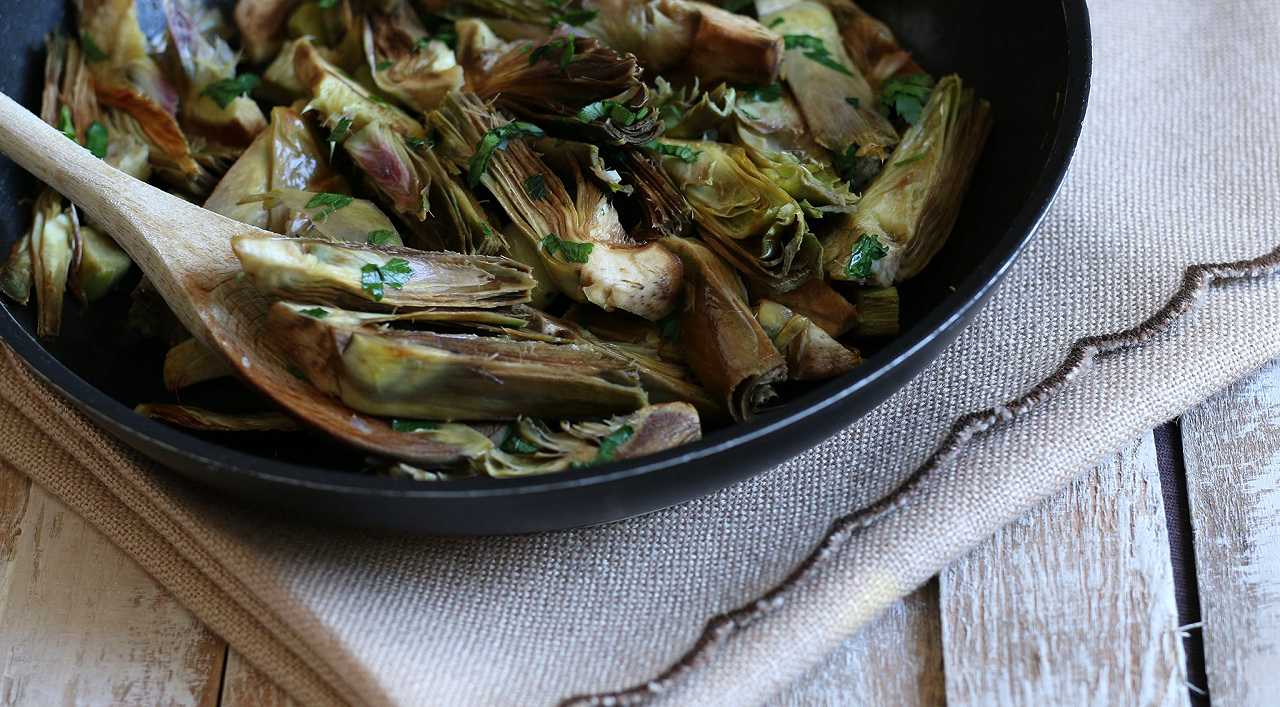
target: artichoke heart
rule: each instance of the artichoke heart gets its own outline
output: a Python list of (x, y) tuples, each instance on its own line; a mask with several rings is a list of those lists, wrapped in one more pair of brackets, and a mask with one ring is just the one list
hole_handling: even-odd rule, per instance
[(686, 300), (680, 322), (681, 341), (685, 348), (689, 366), (707, 389), (722, 400), (735, 420), (749, 419), (756, 410), (775, 396), (773, 384), (787, 379), (787, 363), (747, 306), (745, 288), (730, 267), (705, 246), (693, 239), (670, 238), (670, 246), (684, 260), (686, 271)]
[(526, 265), (504, 258), (389, 247), (376, 247), (309, 239), (237, 236), (231, 244), (245, 271), (260, 290), (277, 297), (358, 309), (382, 311), (398, 308), (452, 307), (494, 308), (526, 302), (535, 283)]
[(387, 12), (371, 13), (364, 29), (363, 40), (365, 55), (372, 78), (377, 88), (407, 105), (424, 113), (435, 109), (449, 92), (461, 88), (464, 80), (463, 70), (449, 46), (443, 42), (430, 36), (407, 1), (394, 3)]
[(363, 244), (399, 246), (404, 245), (392, 222), (371, 202), (339, 194), (310, 192), (293, 189), (276, 189), (271, 191), (246, 197), (245, 202), (261, 202), (269, 208), (284, 207), (292, 217), (287, 224), (283, 235)]
[(990, 104), (975, 97), (973, 90), (964, 89), (958, 76), (947, 76), (934, 89), (919, 121), (910, 128), (881, 173), (863, 196), (855, 212), (842, 219), (833, 234), (824, 239), (825, 273), (831, 278), (889, 286), (917, 275), (944, 244), (957, 219), (963, 198), (990, 129)]
[(660, 145), (663, 168), (692, 205), (696, 222), (706, 234), (707, 244), (747, 277), (772, 289), (785, 292), (797, 288), (820, 271), (822, 245), (809, 230), (802, 207), (792, 197), (763, 175), (742, 148), (715, 142), (664, 140)]
[(757, 305), (755, 316), (778, 350), (786, 356), (789, 381), (822, 380), (847, 373), (861, 363), (861, 357), (858, 351), (844, 347), (809, 319), (776, 302), (761, 300)]
[(278, 302), (270, 308), (268, 324), (281, 347), (313, 384), (357, 411), (378, 416), (427, 420), (511, 420), (523, 415), (561, 419), (578, 419), (632, 412), (649, 403), (636, 371), (588, 346), (552, 338), (532, 339), (507, 336), (433, 332), (357, 325), (343, 316), (320, 315), (304, 305)]

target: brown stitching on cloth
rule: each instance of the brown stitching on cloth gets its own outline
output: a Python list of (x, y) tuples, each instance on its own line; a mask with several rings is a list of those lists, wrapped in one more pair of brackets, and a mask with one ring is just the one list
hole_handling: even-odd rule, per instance
[(819, 545), (782, 581), (760, 597), (709, 620), (695, 643), (685, 654), (651, 680), (619, 691), (572, 696), (560, 702), (560, 707), (606, 707), (644, 704), (672, 688), (680, 679), (713, 659), (716, 650), (730, 637), (770, 616), (785, 604), (788, 596), (810, 579), (858, 533), (910, 503), (915, 492), (944, 465), (954, 460), (973, 437), (1024, 415), (1052, 398), (1055, 394), (1091, 368), (1098, 358), (1137, 347), (1168, 331), (1179, 318), (1186, 314), (1210, 287), (1237, 281), (1258, 279), (1280, 271), (1280, 246), (1265, 255), (1233, 263), (1192, 265), (1186, 269), (1181, 286), (1159, 310), (1137, 326), (1107, 335), (1083, 337), (1074, 343), (1064, 360), (1052, 373), (1023, 394), (1004, 403), (958, 418), (935, 451), (892, 491), (871, 505), (836, 519)]

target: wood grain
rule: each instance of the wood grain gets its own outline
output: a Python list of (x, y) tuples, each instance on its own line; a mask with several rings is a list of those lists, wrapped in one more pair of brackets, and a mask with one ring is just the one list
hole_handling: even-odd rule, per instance
[(0, 470), (0, 547), (12, 547), (10, 554), (0, 553), (0, 705), (144, 705), (163, 704), (213, 706), (217, 702), (225, 645), (107, 540), (59, 502), (7, 470)]
[(298, 707), (296, 702), (289, 698), (282, 689), (246, 661), (232, 648), (228, 653), (226, 667), (223, 678), (222, 695), (220, 707)]
[(1179, 639), (1169, 548), (1153, 440), (1149, 434), (1076, 482), (1065, 492), (1012, 525), (940, 576), (940, 598), (947, 701), (949, 705), (1187, 705), (1184, 657)]
[(1227, 705), (1275, 705), (1280, 698), (1280, 361), (1234, 385), (1187, 413), (1182, 419), (1183, 442), (1199, 589), (1209, 693), (1215, 703)]
[(875, 621), (849, 640), (826, 661), (805, 675), (790, 689), (769, 702), (772, 707), (840, 707), (893, 705), (897, 707), (940, 707), (945, 704), (937, 582), (932, 580), (925, 587), (897, 602)]

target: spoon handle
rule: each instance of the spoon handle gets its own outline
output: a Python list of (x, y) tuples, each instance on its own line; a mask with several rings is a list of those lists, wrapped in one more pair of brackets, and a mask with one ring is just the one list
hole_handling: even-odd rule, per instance
[(210, 291), (238, 268), (229, 244), (231, 236), (256, 229), (203, 209), (115, 169), (0, 92), (0, 152), (79, 206), (129, 254), (191, 332), (204, 339), (207, 332), (201, 315), (201, 293)]

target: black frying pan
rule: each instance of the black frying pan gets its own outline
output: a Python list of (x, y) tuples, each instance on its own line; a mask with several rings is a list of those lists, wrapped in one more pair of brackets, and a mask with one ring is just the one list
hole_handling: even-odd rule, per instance
[[(325, 522), (443, 534), (499, 534), (555, 529), (612, 521), (679, 503), (714, 491), (766, 469), (815, 444), (875, 407), (928, 363), (955, 336), (992, 291), (1037, 226), (1054, 197), (1075, 148), (1087, 102), (1091, 65), (1090, 31), (1085, 0), (863, 0), (865, 8), (888, 22), (921, 64), (936, 74), (957, 72), (994, 105), (995, 126), (955, 232), (928, 270), (902, 288), (905, 334), (874, 354), (855, 372), (812, 389), (751, 422), (708, 434), (702, 442), (646, 458), (540, 478), (424, 483), (361, 474), (363, 458), (307, 435), (203, 436), (180, 431), (131, 412), (138, 402), (167, 400), (160, 376), (164, 348), (133, 335), (123, 324), (129, 296), (115, 295), (86, 312), (69, 300), (61, 338), (44, 343), (34, 339), (34, 309), (2, 304), (0, 336), (48, 381), (116, 437), (177, 472), (245, 500)], [(0, 91), (37, 107), (43, 63), (42, 36), (62, 23), (70, 2), (0, 0)], [(36, 194), (34, 180), (0, 156), (0, 247), (5, 252), (29, 222), (29, 207), (17, 203)]]

